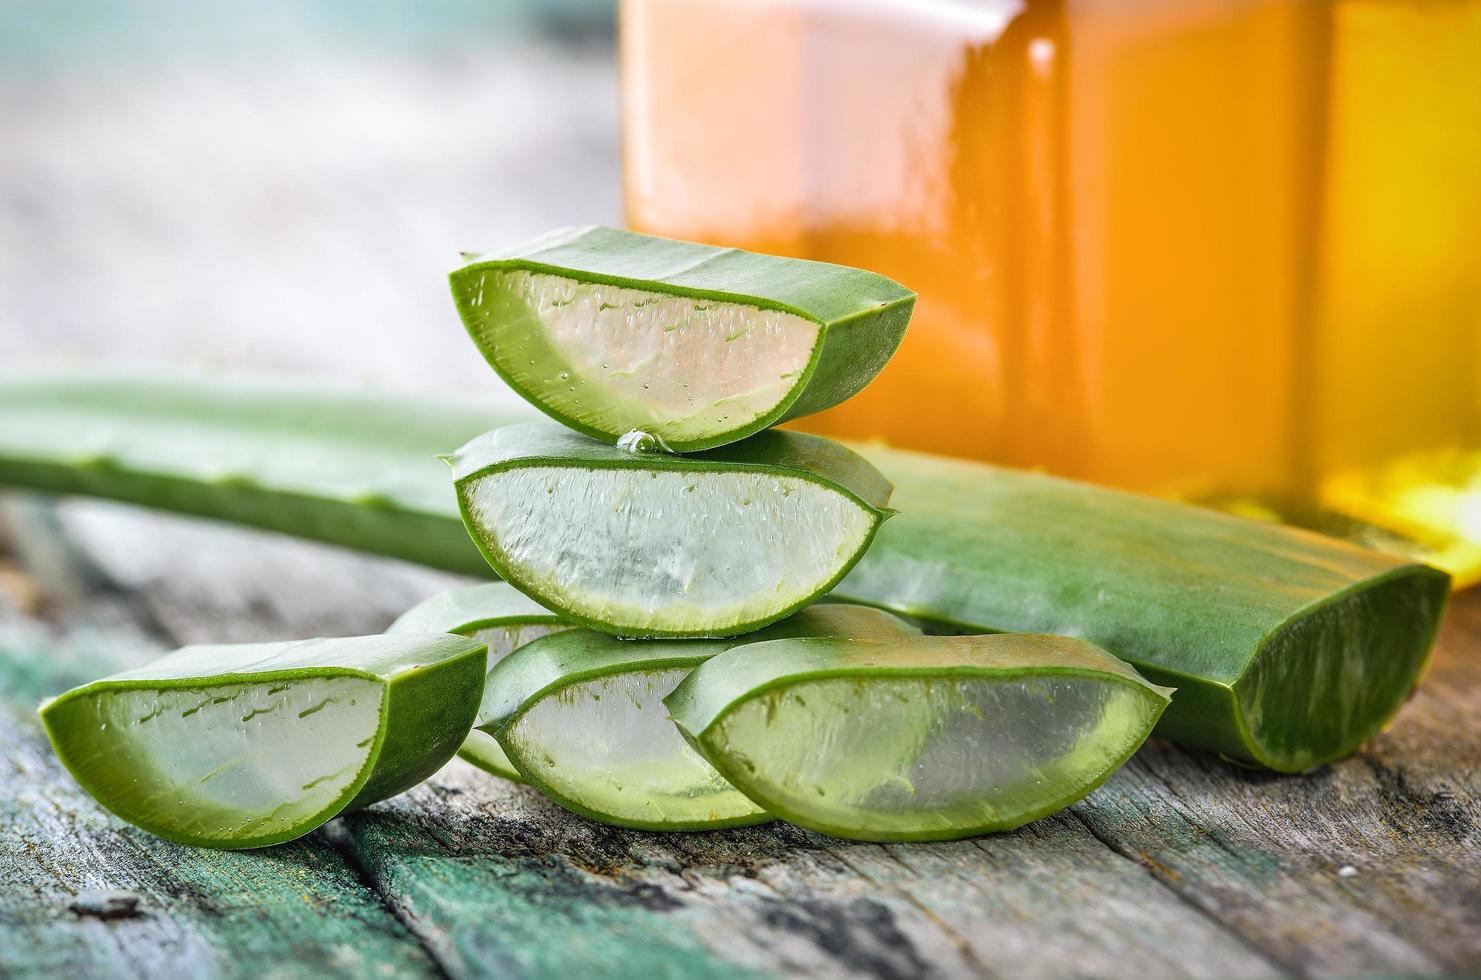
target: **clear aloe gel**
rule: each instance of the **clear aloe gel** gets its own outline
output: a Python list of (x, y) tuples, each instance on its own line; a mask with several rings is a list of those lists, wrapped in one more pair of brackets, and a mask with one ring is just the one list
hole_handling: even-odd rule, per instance
[(749, 824), (771, 819), (764, 809), (739, 792), (687, 743), (671, 721), (663, 700), (693, 668), (728, 649), (783, 636), (895, 637), (916, 635), (916, 629), (888, 613), (855, 605), (813, 606), (762, 631), (728, 640), (625, 641), (589, 630), (570, 631), (526, 646), (502, 662), (489, 676), (490, 729), (526, 781), (567, 809), (606, 823), (647, 830), (697, 830)]
[(475, 721), (486, 671), (485, 646), (476, 640), (443, 634), (409, 633), (295, 642), (185, 647), (145, 666), (83, 685), (44, 703), (39, 713), (58, 756), (84, 789), (108, 810), (153, 834), (183, 843), (218, 848), (255, 848), (298, 838), (343, 812), (398, 794), (431, 775), (452, 757)]
[[(543, 636), (572, 628), (570, 624), (503, 582), (472, 585), (434, 595), (406, 612), (388, 627), (387, 633), (438, 632), (467, 636), (487, 646), (489, 671), (516, 649)], [(492, 774), (516, 781), (522, 779), (494, 737), (476, 727), (467, 736), (457, 754), (460, 758)], [(486, 722), (485, 712), (481, 708), (477, 724)]]
[(677, 726), (722, 776), (761, 807), (782, 819), (831, 836), (879, 841), (951, 839), (1010, 829), (1066, 807), (1098, 786), (1142, 744), (1168, 703), (1171, 690), (1150, 684), (1127, 665), (1087, 642), (1053, 635), (999, 634), (944, 637), (909, 636), (867, 640), (799, 639), (765, 641), (719, 654), (693, 670), (665, 701)]
[(871, 381), (898, 347), (913, 309), (915, 294), (878, 274), (839, 265), (765, 255), (647, 236), (609, 227), (562, 228), (513, 249), (476, 256), (450, 276), (455, 301), (468, 333), (493, 368), (522, 396), (567, 427), (610, 443), (633, 431), (644, 431), (677, 453), (707, 449), (736, 441), (779, 422), (829, 408), (855, 394)]
[(458, 500), (467, 529), (499, 576), (550, 610), (589, 628), (630, 637), (723, 637), (749, 632), (800, 609), (831, 589), (858, 560), (889, 512), (890, 484), (859, 455), (829, 440), (797, 433), (769, 431), (720, 449), (688, 455), (624, 451), (547, 423), (532, 423), (498, 429), (468, 443), (452, 459)]

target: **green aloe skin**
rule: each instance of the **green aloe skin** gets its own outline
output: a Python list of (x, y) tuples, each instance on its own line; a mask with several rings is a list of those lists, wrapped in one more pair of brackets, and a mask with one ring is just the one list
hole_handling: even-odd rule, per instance
[(862, 457), (835, 442), (799, 433), (769, 431), (720, 449), (686, 455), (629, 451), (601, 443), (549, 422), (502, 427), (473, 440), (451, 458), (460, 509), (469, 533), (498, 574), (549, 609), (589, 628), (630, 637), (723, 637), (749, 632), (801, 609), (832, 588), (857, 561), (887, 516), (891, 485)]
[(627, 641), (589, 630), (572, 630), (538, 640), (514, 652), (490, 672), (486, 693), (484, 730), (492, 732), (524, 779), (558, 804), (583, 816), (614, 825), (647, 830), (700, 830), (754, 824), (772, 817), (728, 782), (688, 744), (669, 719), (663, 700), (693, 668), (728, 650), (778, 638), (819, 637), (887, 642), (920, 636), (918, 630), (889, 613), (867, 607), (823, 603), (804, 610), (761, 631), (732, 639)]
[(1297, 772), (1342, 757), (1376, 734), (1401, 707), (1428, 660), (1449, 593), (1449, 576), (1436, 569), (1312, 533), (1052, 477), (880, 448), (868, 454), (897, 484), (895, 499), (901, 510), (836, 594), (967, 631), (1044, 632), (1078, 636), (1106, 647), (1151, 679), (1179, 691), (1157, 729), (1163, 737), (1280, 771)]
[(12, 485), (98, 496), (244, 524), (484, 577), (488, 566), (470, 544), (456, 514), (455, 496), (434, 453), (449, 451), (487, 429), (532, 417), (521, 405), (510, 411), (446, 401), (432, 404), (392, 396), (308, 391), (275, 385), (241, 385), (182, 378), (135, 379), (99, 375), (56, 379), (0, 378), (0, 478)]
[(695, 669), (665, 700), (678, 727), (721, 775), (766, 810), (785, 820), (831, 836), (878, 841), (942, 840), (1011, 829), (1069, 806), (1099, 785), (1143, 743), (1173, 692), (1145, 681), (1135, 670), (1090, 643), (1060, 636), (1002, 634), (985, 636), (901, 636), (870, 640), (795, 638), (757, 643), (716, 655)]
[(521, 395), (565, 426), (608, 443), (639, 430), (677, 453), (708, 449), (737, 441), (777, 423), (835, 406), (868, 385), (898, 347), (913, 308), (915, 294), (878, 274), (844, 266), (751, 253), (653, 237), (609, 227), (560, 229), (516, 248), (477, 256), (450, 275), (453, 295), (468, 333), (493, 368)]
[[(487, 646), (489, 671), (512, 652), (540, 637), (572, 628), (572, 624), (545, 609), (504, 582), (476, 584), (434, 595), (406, 612), (388, 627), (387, 633), (449, 633), (469, 637)], [(468, 735), (458, 752), (460, 758), (492, 774), (517, 781), (521, 778), (493, 735), (475, 727)], [(477, 725), (487, 723), (487, 707), (486, 703), (480, 707)]]
[[(1448, 578), (1436, 569), (1299, 530), (1249, 521), (1177, 504), (981, 464), (860, 445), (857, 449), (897, 486), (890, 502), (899, 509), (834, 595), (963, 631), (1053, 632), (1081, 636), (1117, 654), (1155, 682), (1178, 687), (1177, 700), (1158, 724), (1159, 735), (1282, 771), (1300, 771), (1351, 752), (1390, 720), (1415, 684), (1428, 658), (1448, 593)], [(488, 573), (488, 566), (468, 540), (443, 466), (433, 458), (488, 428), (464, 407), (425, 402), (415, 407), (416, 426), (400, 436), (404, 407), (357, 397), (188, 382), (21, 379), (0, 383), (0, 482), (60, 492), (81, 493), (234, 520), (464, 572)], [(395, 479), (394, 507), (361, 493), (378, 479)], [(211, 474), (248, 471), (251, 480), (222, 482)]]
[(487, 661), (482, 643), (446, 634), (410, 633), (294, 642), (185, 647), (142, 667), (80, 686), (44, 703), (39, 712), (57, 754), (82, 787), (108, 810), (153, 834), (182, 843), (215, 848), (256, 848), (296, 839), (344, 812), (396, 795), (428, 777), (454, 755), (476, 718)]

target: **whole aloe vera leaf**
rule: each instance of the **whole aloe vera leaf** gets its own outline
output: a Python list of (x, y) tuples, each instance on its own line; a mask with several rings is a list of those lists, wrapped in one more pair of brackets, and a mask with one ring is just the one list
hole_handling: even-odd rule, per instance
[(57, 754), (82, 787), (108, 810), (153, 834), (183, 843), (216, 848), (255, 848), (301, 837), (338, 814), (400, 793), (431, 775), (452, 757), (475, 721), (486, 671), (485, 646), (464, 637), (426, 633), (182, 648), (149, 664), (75, 688), (43, 704), (39, 712)]
[[(902, 513), (884, 524), (863, 560), (832, 594), (965, 631), (1053, 632), (1084, 636), (1179, 692), (1157, 729), (1164, 737), (1284, 771), (1298, 771), (1347, 754), (1380, 730), (1403, 703), (1427, 662), (1448, 593), (1448, 577), (1437, 569), (1304, 531), (1003, 468), (863, 445), (855, 447), (897, 485), (890, 502)], [(109, 497), (254, 524), (467, 572), (489, 574), (462, 530), (444, 468), (426, 455), (475, 435), (466, 408), (427, 401), (417, 408), (423, 449), (395, 441), (377, 449), (358, 428), (347, 435), (339, 419), (362, 414), (361, 426), (395, 427), (399, 408), (360, 398), (241, 389), (220, 384), (14, 380), (0, 383), (0, 483)], [(228, 491), (205, 475), (239, 466), (239, 457), (268, 458), (288, 427), (355, 471), (358, 458), (416, 489), (425, 510), (361, 506), (333, 467), (321, 468), (307, 452), (277, 458), (273, 477)], [(263, 426), (252, 419), (258, 410), (290, 417), (293, 425)]]
[(837, 405), (866, 386), (899, 347), (916, 294), (877, 274), (840, 265), (759, 254), (653, 237), (609, 227), (562, 228), (515, 248), (477, 256), (450, 275), (454, 299), (470, 336), (498, 375), (533, 404), (568, 427), (609, 443), (636, 429), (651, 434), (677, 453), (706, 449), (737, 441), (771, 425)]
[[(541, 637), (573, 628), (574, 624), (549, 611), (503, 581), (473, 585), (437, 594), (407, 611), (388, 627), (387, 633), (450, 633), (469, 637), (486, 645), (488, 653), (487, 663), (489, 672), (510, 653)], [(521, 781), (519, 774), (493, 736), (475, 727), (468, 735), (458, 752), (459, 757), (484, 770), (507, 779)], [(485, 708), (481, 706), (476, 725), (483, 725), (487, 720)]]
[(62, 378), (0, 378), (0, 479), (13, 485), (105, 497), (269, 529), (484, 577), (489, 572), (456, 519), (457, 507), (445, 466), (437, 458), (491, 427), (536, 416), (519, 405), (512, 409), (364, 394), (318, 392), (270, 384), (234, 384), (183, 379), (83, 376)]
[(1057, 811), (1094, 790), (1142, 744), (1167, 704), (1171, 690), (1152, 685), (1110, 654), (1082, 640), (1058, 636), (997, 634), (947, 637), (903, 636), (869, 640), (798, 638), (756, 643), (720, 654), (700, 665), (665, 699), (677, 726), (720, 774), (766, 810), (783, 819), (831, 836), (878, 841), (951, 839), (1010, 829)]
[(573, 630), (523, 646), (490, 672), (487, 693), (487, 725), (525, 780), (563, 807), (600, 822), (646, 830), (698, 830), (752, 824), (772, 818), (723, 779), (686, 741), (670, 721), (662, 699), (698, 664), (731, 648), (775, 638), (809, 636), (881, 638), (919, 636), (918, 630), (887, 612), (860, 606), (826, 604), (810, 607), (759, 632), (722, 640), (623, 640), (595, 631)]
[(470, 534), (499, 575), (543, 605), (586, 627), (630, 637), (723, 637), (749, 632), (806, 606), (832, 588), (863, 553), (888, 511), (889, 483), (859, 455), (830, 440), (798, 433), (770, 431), (724, 447), (695, 454), (638, 453), (607, 445), (546, 421), (505, 427), (475, 439), (451, 458), (461, 511)]

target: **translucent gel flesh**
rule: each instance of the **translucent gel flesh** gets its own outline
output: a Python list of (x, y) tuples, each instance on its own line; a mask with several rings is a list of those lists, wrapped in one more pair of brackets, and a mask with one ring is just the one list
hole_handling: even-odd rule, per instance
[(745, 818), (763, 812), (721, 777), (685, 740), (671, 721), (662, 700), (689, 671), (685, 668), (617, 674), (571, 685), (533, 705), (505, 734), (506, 743), (547, 788), (594, 812), (629, 822), (688, 824)]
[(61, 738), (66, 760), (85, 787), (113, 810), (144, 825), (204, 839), (262, 837), (288, 831), (339, 802), (365, 766), (379, 727), (382, 689), (378, 684), (350, 676), (178, 689), (129, 689), (80, 695), (58, 704), (48, 715), (49, 725)]
[(810, 360), (820, 325), (793, 314), (743, 305), (608, 285), (583, 283), (551, 274), (511, 271), (490, 274), (480, 295), (493, 309), (488, 319), (488, 342), (501, 368), (523, 389), (535, 391), (550, 407), (606, 433), (619, 434), (641, 428), (669, 442), (690, 441), (739, 428), (771, 412), (795, 386)]
[(468, 495), (473, 522), (515, 578), (537, 588), (543, 601), (616, 628), (714, 631), (771, 617), (822, 589), (863, 545), (873, 523), (872, 516), (849, 498), (806, 480), (751, 472), (660, 472), (533, 467), (494, 472), (482, 478)]
[[(472, 631), (467, 634), (473, 639), (486, 644), (488, 649), (488, 668), (491, 672), (493, 667), (516, 649), (541, 637), (571, 628), (565, 624), (542, 624), (503, 625)], [(494, 737), (475, 728), (467, 737), (459, 751), (459, 756), (487, 771), (509, 778), (519, 779), (517, 772)], [(482, 706), (476, 724), (483, 724), (489, 719)]]
[(1011, 680), (833, 679), (809, 681), (756, 696), (731, 709), (703, 736), (707, 747), (740, 785), (779, 815), (824, 830), (864, 832), (868, 835), (951, 835), (964, 829), (1007, 829), (1079, 797), (1125, 755), (1146, 730), (1147, 699), (1129, 686), (1076, 677), (1030, 677)]

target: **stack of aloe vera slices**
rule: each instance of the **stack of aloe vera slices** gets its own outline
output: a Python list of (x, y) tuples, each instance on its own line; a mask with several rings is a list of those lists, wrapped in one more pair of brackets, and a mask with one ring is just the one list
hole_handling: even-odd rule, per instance
[(85, 685), (48, 702), (41, 712), (60, 757), (104, 806), (156, 834), (203, 846), (254, 847), (286, 840), (422, 780), (456, 752), (489, 771), (528, 782), (559, 804), (598, 820), (645, 829), (707, 829), (780, 818), (835, 836), (884, 840), (945, 839), (1018, 826), (1074, 802), (1105, 779), (1146, 739), (1172, 694), (1087, 640), (1041, 634), (929, 637), (891, 612), (819, 601), (853, 569), (890, 515), (891, 482), (847, 446), (769, 426), (837, 404), (866, 386), (898, 346), (915, 297), (891, 280), (859, 270), (588, 228), (555, 233), (520, 249), (475, 258), (452, 275), (453, 291), (468, 332), (500, 375), (555, 422), (507, 426), (473, 439), (448, 459), (465, 528), (503, 582), (442, 595), (405, 614), (383, 636), (184, 649), (140, 669)]
[(648, 829), (700, 829), (782, 818), (829, 834), (870, 839), (937, 839), (1009, 828), (1065, 806), (1095, 787), (1143, 742), (1170, 695), (1087, 641), (1051, 636), (929, 637), (889, 613), (857, 606), (815, 604), (854, 566), (888, 517), (892, 485), (869, 462), (841, 444), (768, 426), (835, 404), (867, 385), (899, 342), (914, 296), (888, 280), (860, 270), (713, 248), (596, 228), (559, 231), (519, 249), (476, 257), (452, 275), (453, 292), (469, 334), (501, 377), (560, 425), (536, 423), (493, 429), (449, 457), (465, 527), (497, 574), (574, 629), (542, 637), (500, 659), (489, 674), (478, 730), (494, 735), (503, 758), (469, 747), (463, 752), (494, 772), (508, 768), (566, 808), (606, 822)]

